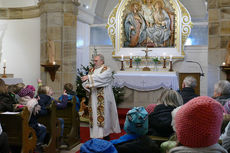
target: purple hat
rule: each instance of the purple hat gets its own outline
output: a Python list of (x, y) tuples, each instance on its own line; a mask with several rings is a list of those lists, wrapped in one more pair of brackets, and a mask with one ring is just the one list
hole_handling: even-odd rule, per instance
[(20, 90), (18, 94), (21, 98), (22, 97), (28, 96), (32, 98), (34, 97), (34, 93), (31, 89), (27, 88), (24, 88)]
[(89, 140), (82, 145), (80, 149), (80, 153), (118, 153), (116, 149), (112, 143), (108, 141), (100, 139), (93, 139)]
[(26, 88), (30, 89), (34, 92), (35, 91), (35, 87), (31, 85), (27, 85)]

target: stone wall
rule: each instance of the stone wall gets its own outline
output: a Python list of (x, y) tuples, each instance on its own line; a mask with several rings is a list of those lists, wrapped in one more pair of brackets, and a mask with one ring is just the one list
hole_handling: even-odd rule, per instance
[(230, 1), (228, 0), (208, 0), (208, 4), (209, 22), (209, 32), (208, 61), (209, 69), (208, 76), (208, 92), (209, 94), (213, 93), (213, 85), (220, 79), (226, 79), (226, 75), (222, 72), (221, 72), (219, 67), (225, 59), (226, 54), (226, 50), (227, 44), (230, 39)]
[(64, 84), (68, 82), (75, 84), (76, 72), (76, 31), (77, 9), (78, 3), (71, 0), (42, 0), (40, 4), (41, 10), (41, 53), (41, 64), (47, 63), (48, 58), (47, 53), (47, 39), (54, 41), (56, 50), (55, 51), (55, 61), (60, 67), (58, 70), (54, 81), (51, 80), (49, 73), (45, 72), (41, 66), (41, 77), (44, 82), (49, 86), (53, 88), (56, 96), (61, 94), (63, 92), (63, 88)]

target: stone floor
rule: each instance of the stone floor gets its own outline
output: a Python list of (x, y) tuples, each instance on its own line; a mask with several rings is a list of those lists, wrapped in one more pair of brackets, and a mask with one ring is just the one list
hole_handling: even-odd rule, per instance
[(60, 153), (75, 153), (80, 150), (80, 148), (82, 144), (83, 143), (80, 144), (72, 149), (73, 150), (61, 150)]

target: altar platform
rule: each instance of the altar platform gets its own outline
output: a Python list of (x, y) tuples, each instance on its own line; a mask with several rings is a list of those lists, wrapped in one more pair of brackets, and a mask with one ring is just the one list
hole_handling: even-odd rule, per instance
[(176, 72), (162, 72), (140, 71), (118, 71), (114, 76), (114, 86), (123, 87), (125, 88), (125, 93), (124, 102), (119, 105), (120, 108), (131, 108), (137, 106), (146, 106), (151, 103), (156, 103), (163, 89), (166, 88), (176, 90), (180, 89), (179, 88), (179, 84), (178, 77)]

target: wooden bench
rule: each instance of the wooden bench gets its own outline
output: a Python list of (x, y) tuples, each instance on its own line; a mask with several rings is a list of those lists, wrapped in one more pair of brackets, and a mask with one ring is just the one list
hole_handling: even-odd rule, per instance
[(21, 112), (4, 113), (0, 113), (0, 119), (2, 127), (4, 132), (6, 132), (8, 136), (8, 140), (11, 147), (14, 146), (21, 147), (21, 153), (28, 153), (33, 152), (36, 146), (37, 139), (35, 131), (33, 128), (29, 127), (29, 114), (30, 114), (26, 106)]
[(59, 121), (56, 116), (56, 106), (55, 102), (52, 101), (51, 105), (47, 108), (48, 110), (48, 114), (43, 116), (39, 116), (38, 122), (45, 125), (47, 129), (47, 131), (50, 135), (50, 138), (47, 146), (43, 146), (45, 147), (43, 148), (46, 153), (51, 153), (59, 152), (57, 148), (58, 148), (57, 143), (58, 139), (60, 136), (61, 130)]
[(58, 109), (56, 110), (57, 116), (57, 118), (63, 118), (64, 120), (64, 130), (63, 137), (64, 135), (64, 140), (67, 144), (68, 146), (67, 150), (71, 149), (80, 143), (80, 120), (78, 112), (76, 110), (76, 99), (73, 95), (73, 99), (67, 103), (67, 107), (64, 109)]

